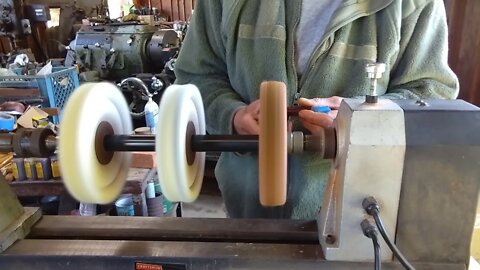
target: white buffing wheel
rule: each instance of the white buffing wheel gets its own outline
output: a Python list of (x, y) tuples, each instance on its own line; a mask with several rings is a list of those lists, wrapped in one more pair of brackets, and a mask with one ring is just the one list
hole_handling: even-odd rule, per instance
[(108, 83), (88, 83), (79, 87), (70, 97), (63, 113), (58, 146), (62, 177), (67, 188), (73, 197), (82, 202), (104, 204), (112, 202), (121, 192), (130, 166), (131, 154), (127, 152), (115, 152), (107, 163), (99, 161), (95, 147), (97, 130), (101, 123), (108, 123), (113, 130), (114, 135), (132, 134), (132, 125), (128, 106), (122, 93), (115, 85)]
[(193, 124), (195, 129), (194, 134), (199, 135), (205, 135), (205, 123), (204, 110), (201, 96), (197, 88), (193, 85), (172, 85), (164, 91), (159, 107), (159, 116), (157, 125), (156, 142), (157, 166), (159, 180), (163, 194), (171, 201), (193, 202), (198, 196), (201, 188), (203, 179), (205, 162), (205, 152), (200, 152), (194, 153), (194, 161), (189, 163), (186, 153), (190, 151), (187, 147), (187, 141), (192, 134), (187, 135), (187, 126)]

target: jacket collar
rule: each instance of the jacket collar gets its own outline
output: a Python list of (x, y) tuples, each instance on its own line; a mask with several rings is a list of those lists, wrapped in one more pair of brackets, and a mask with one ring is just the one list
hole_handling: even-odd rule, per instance
[(360, 17), (367, 16), (375, 13), (385, 8), (394, 2), (394, 0), (344, 0), (343, 2), (336, 11), (327, 29), (337, 29), (346, 24)]

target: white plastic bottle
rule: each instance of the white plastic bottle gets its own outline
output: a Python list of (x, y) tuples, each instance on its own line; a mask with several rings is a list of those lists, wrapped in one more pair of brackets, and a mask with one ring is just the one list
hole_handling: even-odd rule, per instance
[(96, 204), (84, 203), (80, 203), (79, 208), (79, 212), (81, 216), (94, 216), (97, 214), (96, 211), (97, 206)]
[(156, 127), (158, 119), (158, 112), (159, 108), (157, 103), (153, 101), (151, 97), (150, 97), (144, 108), (145, 113), (146, 125), (150, 130), (151, 135), (156, 133)]

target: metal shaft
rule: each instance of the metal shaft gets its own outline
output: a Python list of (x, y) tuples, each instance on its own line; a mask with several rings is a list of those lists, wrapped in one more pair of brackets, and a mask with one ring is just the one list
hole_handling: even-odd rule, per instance
[[(259, 135), (192, 135), (190, 142), (190, 150), (194, 152), (258, 152), (259, 146)], [(324, 158), (330, 159), (336, 157), (336, 140), (334, 130), (326, 128), (322, 134), (299, 136), (301, 137), (293, 136), (288, 138), (288, 152), (299, 153), (304, 151), (315, 152), (320, 154)], [(104, 149), (107, 151), (155, 151), (155, 135), (107, 135), (104, 139)], [(299, 135), (294, 133), (293, 135)]]
[(191, 143), (191, 150), (195, 152), (217, 151), (218, 152), (245, 152), (258, 151), (259, 139), (259, 135), (193, 135)]
[[(58, 143), (56, 138), (51, 131), (42, 129), (34, 129), (30, 131), (25, 130), (16, 134), (12, 133), (6, 134), (0, 134), (0, 153), (7, 152), (14, 152), (19, 156), (47, 157), (52, 155), (56, 149)], [(259, 146), (259, 135), (192, 135), (191, 140), (187, 140), (189, 145), (187, 150), (194, 152), (258, 152)], [(336, 141), (334, 129), (326, 128), (323, 133), (314, 135), (304, 135), (300, 132), (292, 132), (287, 139), (289, 153), (300, 153), (305, 151), (318, 153), (324, 158), (334, 158), (336, 154)], [(121, 151), (125, 152), (134, 151), (155, 151), (155, 135), (104, 135), (103, 142), (100, 146), (105, 151), (110, 152)], [(39, 134), (32, 137), (31, 132)]]
[(107, 135), (104, 139), (104, 147), (106, 151), (155, 151), (155, 135)]
[[(191, 150), (195, 152), (204, 152), (208, 151), (215, 152), (239, 152), (244, 151), (249, 152), (254, 151), (258, 151), (258, 135), (193, 135), (191, 142)], [(155, 151), (155, 135), (107, 135), (104, 140), (104, 146), (106, 151)]]

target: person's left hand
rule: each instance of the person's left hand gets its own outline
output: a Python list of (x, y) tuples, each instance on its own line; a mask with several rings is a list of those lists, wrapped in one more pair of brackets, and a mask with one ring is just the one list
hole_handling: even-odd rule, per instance
[(330, 107), (331, 111), (327, 113), (320, 113), (309, 110), (301, 110), (298, 115), (303, 125), (313, 134), (319, 133), (325, 127), (331, 127), (335, 118), (336, 118), (343, 97), (333, 96), (328, 98), (316, 98), (310, 99), (302, 98), (298, 99), (298, 105), (304, 107), (310, 107), (316, 105), (322, 106), (326, 106)]

